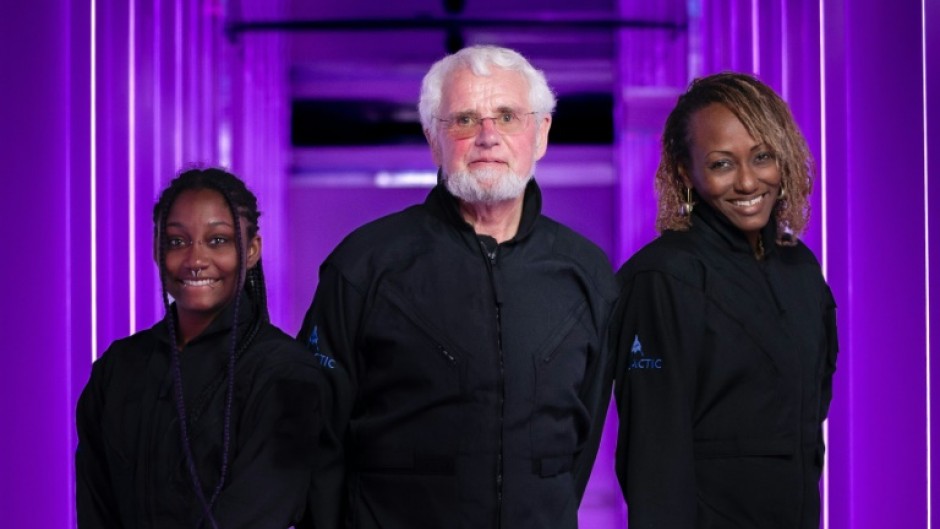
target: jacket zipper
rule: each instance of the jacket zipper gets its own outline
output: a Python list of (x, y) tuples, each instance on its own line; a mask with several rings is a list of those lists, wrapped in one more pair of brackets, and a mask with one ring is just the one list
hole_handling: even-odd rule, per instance
[(498, 437), (496, 460), (496, 528), (501, 529), (503, 474), (503, 431), (505, 396), (505, 377), (501, 327), (501, 300), (499, 294), (494, 271), (497, 262), (498, 244), (491, 253), (483, 241), (480, 241), (481, 248), (487, 259), (487, 269), (494, 297), (498, 362), (498, 377), (497, 382), (498, 402), (497, 415)]

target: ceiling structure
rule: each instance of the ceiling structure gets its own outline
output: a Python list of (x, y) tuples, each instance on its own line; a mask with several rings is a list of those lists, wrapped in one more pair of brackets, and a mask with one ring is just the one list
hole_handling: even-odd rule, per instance
[(612, 108), (621, 30), (677, 34), (686, 31), (685, 1), (679, 0), (657, 1), (654, 6), (630, 6), (622, 0), (539, 0), (406, 0), (379, 4), (373, 0), (347, 0), (340, 2), (287, 1), (287, 18), (282, 20), (253, 19), (246, 15), (232, 24), (229, 30), (241, 34), (276, 32), (286, 36), (294, 147), (353, 145), (423, 145), (416, 104), (421, 78), (433, 62), (465, 45), (494, 44), (516, 49), (545, 73), (559, 97), (552, 143), (610, 144), (613, 137)]

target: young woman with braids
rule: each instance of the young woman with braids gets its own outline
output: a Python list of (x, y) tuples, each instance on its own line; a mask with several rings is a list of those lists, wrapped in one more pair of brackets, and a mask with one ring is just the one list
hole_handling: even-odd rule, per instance
[(161, 273), (166, 317), (151, 328), (115, 342), (93, 366), (91, 378), (78, 403), (79, 446), (76, 457), (79, 528), (137, 528), (284, 529), (302, 521), (317, 445), (330, 437), (322, 428), (321, 414), (327, 394), (311, 354), (268, 322), (256, 199), (239, 179), (220, 169), (184, 171), (164, 190), (154, 210), (155, 239), (154, 256)]
[(659, 237), (633, 256), (618, 274), (623, 287), (610, 332), (618, 359), (616, 397), (621, 421), (617, 453), (617, 471), (628, 505), (629, 527), (706, 529), (737, 527), (805, 529), (818, 527), (820, 508), (818, 487), (824, 451), (822, 425), (828, 410), (837, 349), (834, 302), (814, 254), (798, 239), (809, 218), (808, 198), (812, 188), (812, 162), (806, 143), (784, 101), (756, 77), (726, 72), (694, 81), (669, 115), (662, 138), (662, 159), (656, 175)]

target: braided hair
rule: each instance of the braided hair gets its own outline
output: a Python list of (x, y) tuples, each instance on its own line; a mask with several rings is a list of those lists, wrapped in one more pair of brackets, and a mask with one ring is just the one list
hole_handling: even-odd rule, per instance
[[(189, 169), (179, 174), (161, 194), (154, 208), (153, 217), (163, 300), (170, 339), (171, 355), (171, 367), (177, 416), (180, 426), (180, 437), (189, 475), (195, 492), (203, 511), (202, 516), (213, 529), (220, 528), (211, 511), (227, 478), (232, 432), (232, 415), (236, 359), (249, 346), (263, 323), (269, 320), (264, 276), (260, 258), (254, 267), (246, 271), (245, 244), (241, 236), (241, 222), (248, 221), (246, 229), (249, 241), (257, 235), (259, 213), (256, 198), (240, 179), (221, 168)], [(189, 427), (183, 393), (182, 374), (175, 316), (166, 287), (168, 273), (166, 265), (167, 238), (166, 233), (167, 218), (174, 203), (184, 191), (214, 190), (222, 196), (232, 215), (235, 234), (235, 247), (238, 258), (237, 277), (244, 283), (235, 290), (233, 305), (233, 319), (230, 337), (226, 375), (227, 389), (225, 401), (222, 451), (220, 477), (211, 495), (207, 498), (196, 470), (189, 434)], [(255, 318), (241, 343), (238, 343), (238, 319), (243, 291), (255, 302), (260, 315)]]

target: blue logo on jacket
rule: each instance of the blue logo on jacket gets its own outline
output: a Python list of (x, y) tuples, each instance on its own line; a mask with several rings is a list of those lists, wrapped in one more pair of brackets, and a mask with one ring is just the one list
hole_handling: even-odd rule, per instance
[(642, 345), (637, 334), (635, 336), (631, 349), (631, 361), (628, 369), (632, 371), (633, 370), (662, 369), (663, 365), (663, 360), (659, 357), (647, 357), (643, 350)]
[(314, 358), (319, 362), (321, 366), (330, 369), (335, 369), (335, 359), (321, 353), (319, 347), (318, 326), (314, 326), (313, 330), (308, 338), (308, 345), (315, 351)]

